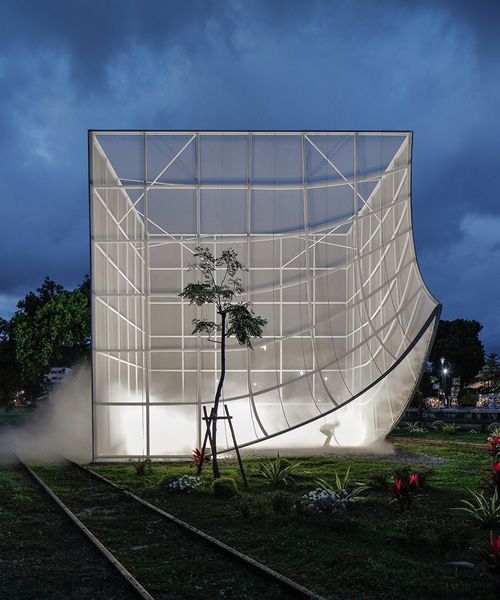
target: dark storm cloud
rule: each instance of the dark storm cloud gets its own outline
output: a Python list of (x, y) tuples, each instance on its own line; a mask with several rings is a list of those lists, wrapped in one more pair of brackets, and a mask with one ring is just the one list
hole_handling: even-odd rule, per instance
[(500, 172), (498, 168), (500, 83), (500, 37), (497, 33), (500, 6), (498, 2), (435, 1), (406, 2), (236, 1), (230, 2), (201, 0), (186, 2), (64, 1), (26, 2), (15, 0), (3, 2), (0, 15), (0, 180), (3, 260), (0, 266), (0, 311), (10, 312), (18, 295), (38, 285), (45, 273), (72, 286), (88, 271), (87, 174), (86, 129), (125, 128), (414, 129), (414, 232), (423, 273), (433, 293), (444, 303), (444, 318), (477, 318), (485, 323), (485, 341), (490, 348), (499, 348), (500, 321), (496, 309), (500, 292), (499, 262)]

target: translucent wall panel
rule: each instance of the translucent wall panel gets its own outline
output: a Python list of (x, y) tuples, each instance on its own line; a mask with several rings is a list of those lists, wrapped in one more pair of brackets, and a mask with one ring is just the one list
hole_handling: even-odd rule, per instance
[[(269, 321), (251, 352), (229, 341), (224, 397), (240, 443), (291, 447), (320, 447), (326, 438), (320, 427), (334, 423), (337, 432), (330, 442), (334, 445), (366, 445), (388, 432), (410, 399), (421, 372), (438, 318), (439, 306), (422, 281), (415, 255), (411, 225), (411, 137), (410, 133), (264, 132), (95, 132), (90, 135), (91, 166), (94, 458), (106, 460), (128, 456), (185, 456), (201, 444), (203, 407), (210, 409), (221, 370), (216, 345), (191, 332), (193, 318), (216, 318), (213, 307), (192, 307), (178, 295), (197, 275), (189, 269), (196, 245), (208, 246), (215, 255), (233, 247), (249, 270), (242, 277), (256, 312)], [(220, 447), (230, 448), (227, 425), (221, 425)]]

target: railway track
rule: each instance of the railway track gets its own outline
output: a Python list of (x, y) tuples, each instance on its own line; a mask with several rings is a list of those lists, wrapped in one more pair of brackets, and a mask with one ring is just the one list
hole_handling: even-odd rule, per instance
[[(33, 481), (55, 504), (85, 538), (89, 540), (137, 597), (149, 600), (187, 600), (201, 597), (229, 600), (238, 600), (303, 598), (323, 600), (320, 596), (291, 580), (112, 482), (89, 468), (64, 458), (64, 467), (30, 466), (20, 457), (15, 458)], [(191, 565), (190, 573), (186, 574), (186, 564)]]

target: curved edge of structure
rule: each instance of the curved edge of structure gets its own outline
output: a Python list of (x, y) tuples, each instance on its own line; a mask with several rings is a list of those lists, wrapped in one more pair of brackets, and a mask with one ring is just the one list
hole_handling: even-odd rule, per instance
[[(432, 336), (426, 354), (426, 360), (430, 352), (436, 333), (442, 306), (438, 303), (424, 323), (415, 338), (404, 351), (394, 364), (389, 367), (384, 373), (362, 390), (350, 398), (342, 404), (309, 419), (285, 429), (269, 434), (266, 438), (262, 438), (241, 444), (238, 448), (244, 448), (279, 436), (293, 430), (298, 429), (306, 425), (331, 414), (348, 405), (381, 382), (393, 371), (397, 368), (410, 353), (426, 332), (433, 321), (435, 321)], [(426, 361), (424, 361), (419, 376), (416, 381), (414, 388), (398, 417), (394, 422), (395, 425), (398, 422), (405, 411), (415, 392), (422, 376)], [(230, 447), (217, 452), (220, 454), (233, 451), (235, 447)]]

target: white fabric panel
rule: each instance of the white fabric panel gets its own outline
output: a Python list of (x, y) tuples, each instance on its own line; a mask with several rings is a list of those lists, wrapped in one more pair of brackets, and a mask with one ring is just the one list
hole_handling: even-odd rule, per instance
[[(417, 265), (411, 229), (411, 135), (406, 133), (195, 132), (95, 133), (91, 137), (91, 169), (94, 404), (95, 458), (187, 455), (201, 443), (203, 405), (210, 409), (220, 373), (218, 346), (193, 333), (193, 318), (216, 318), (213, 307), (191, 307), (178, 296), (186, 284), (197, 279), (190, 266), (196, 244), (207, 246), (216, 254), (233, 247), (249, 271), (242, 276), (256, 313), (269, 320), (253, 351), (240, 348), (233, 340), (229, 342), (224, 396), (240, 443), (285, 447), (319, 447), (325, 439), (319, 426), (338, 421), (338, 436), (331, 444), (358, 445), (372, 442), (390, 430), (412, 394), (432, 336), (434, 321), (427, 321), (438, 304), (426, 288)], [(221, 424), (220, 448), (231, 444), (226, 425)]]

